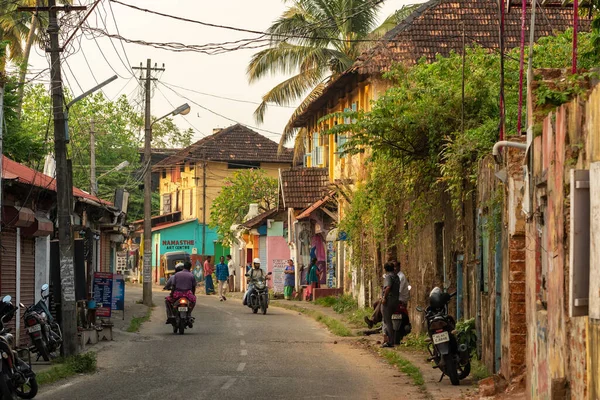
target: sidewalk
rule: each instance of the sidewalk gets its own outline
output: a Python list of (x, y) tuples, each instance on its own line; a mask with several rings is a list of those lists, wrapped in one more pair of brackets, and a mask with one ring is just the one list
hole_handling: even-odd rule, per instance
[[(424, 383), (423, 385), (424, 389), (433, 400), (442, 400), (459, 399), (476, 394), (477, 390), (476, 383), (469, 377), (461, 382), (461, 386), (452, 386), (447, 376), (440, 383), (439, 380), (441, 374), (438, 369), (433, 369), (431, 363), (425, 360), (430, 356), (427, 352), (400, 346), (389, 350), (395, 352), (403, 359), (407, 361), (419, 370), (423, 378)], [(383, 357), (384, 353), (380, 351), (380, 347), (382, 339), (382, 335), (376, 334), (365, 336), (364, 333), (367, 329), (366, 324), (363, 328), (358, 328), (349, 324), (345, 316), (336, 312), (331, 308), (318, 305), (311, 302), (299, 301), (272, 300), (270, 304), (271, 306), (284, 308), (294, 310), (304, 309), (313, 313), (317, 312), (329, 318), (334, 319), (343, 324), (352, 331), (354, 340), (368, 348), (378, 355)]]

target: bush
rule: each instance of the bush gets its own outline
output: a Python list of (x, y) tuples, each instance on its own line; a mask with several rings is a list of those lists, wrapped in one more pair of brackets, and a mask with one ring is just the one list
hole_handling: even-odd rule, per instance
[(458, 342), (466, 344), (471, 351), (475, 350), (477, 346), (477, 337), (475, 324), (475, 320), (476, 319), (472, 318), (468, 320), (459, 321), (456, 325), (457, 336)]
[(340, 314), (343, 314), (358, 309), (358, 304), (356, 300), (350, 295), (343, 295), (338, 297), (336, 302), (333, 306), (333, 310)]
[(326, 307), (330, 307), (334, 306), (337, 302), (339, 298), (332, 296), (326, 296), (328, 297), (324, 297), (316, 299), (314, 303), (321, 306)]
[(75, 373), (79, 374), (83, 373), (87, 373), (94, 372), (97, 366), (97, 360), (96, 353), (92, 352), (87, 353), (79, 354), (72, 357), (67, 360), (67, 362)]

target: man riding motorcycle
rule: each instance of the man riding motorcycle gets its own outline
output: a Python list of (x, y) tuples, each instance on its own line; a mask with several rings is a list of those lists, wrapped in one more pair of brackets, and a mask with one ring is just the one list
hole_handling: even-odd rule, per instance
[[(196, 301), (195, 291), (196, 287), (196, 281), (191, 269), (191, 262), (187, 261), (183, 264), (183, 269), (172, 276), (164, 287), (165, 290), (171, 290), (171, 294), (165, 298), (167, 318), (166, 324), (171, 324), (174, 317), (172, 305), (174, 301), (182, 297), (188, 298), (189, 304), (189, 312), (191, 313), (195, 305)], [(179, 267), (181, 263), (176, 266), (176, 272)]]
[(247, 280), (248, 286), (247, 292), (244, 296), (243, 301), (243, 305), (247, 305), (247, 300), (254, 290), (254, 283), (257, 279), (262, 278), (268, 281), (269, 277), (260, 267), (260, 259), (256, 257), (253, 261), (252, 267), (248, 273), (249, 275)]

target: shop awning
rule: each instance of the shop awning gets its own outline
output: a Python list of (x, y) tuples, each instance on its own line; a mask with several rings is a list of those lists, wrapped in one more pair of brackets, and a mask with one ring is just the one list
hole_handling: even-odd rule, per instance
[(332, 198), (333, 192), (330, 192), (328, 195), (312, 204), (311, 206), (306, 209), (295, 218), (299, 220), (301, 219), (308, 218), (312, 212), (316, 210), (322, 206), (328, 201)]
[(3, 216), (2, 220), (7, 226), (20, 227), (22, 228), (31, 226), (35, 221), (35, 213), (30, 209), (25, 207), (11, 206), (6, 205), (2, 207)]
[(52, 234), (54, 230), (53, 222), (47, 218), (39, 215), (35, 215), (35, 219), (34, 223), (30, 226), (22, 230), (22, 234), (26, 236), (31, 236), (36, 237), (47, 236)]

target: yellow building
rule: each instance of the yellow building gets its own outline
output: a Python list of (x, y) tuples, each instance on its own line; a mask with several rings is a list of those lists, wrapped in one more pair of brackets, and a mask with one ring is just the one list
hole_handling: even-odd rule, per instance
[(153, 266), (159, 265), (160, 255), (170, 251), (185, 251), (192, 255), (209, 255), (218, 257), (228, 252), (218, 244), (216, 232), (208, 227), (210, 220), (210, 209), (213, 201), (219, 194), (225, 179), (233, 176), (236, 171), (253, 168), (265, 170), (269, 177), (278, 178), (279, 169), (288, 169), (292, 164), (293, 152), (289, 149), (278, 155), (278, 144), (241, 124), (237, 124), (216, 132), (183, 149), (153, 166), (154, 171), (159, 173), (160, 215), (181, 212), (181, 223), (173, 223), (153, 228)]

